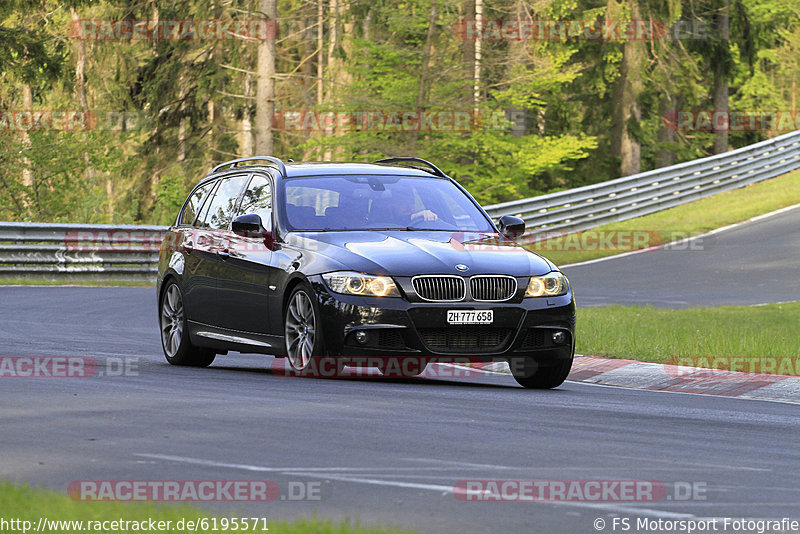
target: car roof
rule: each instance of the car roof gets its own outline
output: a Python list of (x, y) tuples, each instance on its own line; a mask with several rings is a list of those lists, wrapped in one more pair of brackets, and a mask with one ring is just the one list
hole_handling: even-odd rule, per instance
[[(284, 178), (356, 174), (385, 175), (398, 175), (437, 178), (444, 178), (428, 171), (415, 167), (397, 164), (338, 162), (304, 162), (300, 163), (289, 163), (285, 165), (287, 176)], [(251, 164), (242, 166), (224, 168), (208, 174), (205, 178), (223, 175), (229, 172), (250, 169), (265, 169), (279, 170), (275, 165), (265, 164)], [(278, 175), (283, 178), (279, 171)]]
[(288, 178), (299, 177), (342, 175), (396, 175), (434, 178), (442, 178), (423, 170), (406, 166), (368, 163), (343, 163), (321, 162), (306, 162), (302, 163), (291, 163), (286, 166)]
[(274, 165), (268, 164), (253, 164), (220, 169), (215, 172), (211, 172), (198, 182), (195, 187), (199, 187), (219, 177), (245, 170), (256, 170), (267, 171), (276, 179), (288, 179), (300, 177), (319, 177), (341, 175), (367, 175), (402, 176), (435, 179), (450, 179), (446, 176), (440, 176), (419, 168), (396, 163), (392, 164), (340, 162), (303, 162), (285, 164), (286, 177), (281, 174), (281, 170)]

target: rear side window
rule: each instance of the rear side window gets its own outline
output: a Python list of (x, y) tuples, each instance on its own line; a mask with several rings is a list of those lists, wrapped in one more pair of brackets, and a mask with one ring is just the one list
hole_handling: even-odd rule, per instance
[(198, 221), (197, 226), (205, 228), (220, 230), (227, 229), (229, 225), (236, 207), (240, 192), (249, 179), (249, 175), (239, 175), (228, 178), (222, 179), (213, 196), (205, 203), (203, 219)]
[(181, 217), (178, 223), (180, 225), (191, 225), (194, 221), (201, 208), (203, 200), (214, 184), (213, 181), (195, 189), (190, 195), (183, 209)]

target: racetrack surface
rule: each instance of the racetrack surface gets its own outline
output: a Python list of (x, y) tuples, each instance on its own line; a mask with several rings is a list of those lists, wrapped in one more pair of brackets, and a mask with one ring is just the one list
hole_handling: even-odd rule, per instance
[(649, 305), (666, 308), (731, 305), (747, 305), (800, 300), (800, 206), (763, 218), (759, 218), (707, 236), (650, 251), (626, 255), (563, 268), (575, 290), (577, 304), (581, 307), (605, 306), (613, 304), (632, 305)]
[[(592, 521), (603, 517), (609, 533), (613, 516), (676, 519), (719, 517), (800, 518), (800, 503), (797, 406), (770, 402), (613, 388), (569, 382), (554, 391), (524, 391), (507, 375), (488, 374), (457, 379), (289, 379), (271, 371), (273, 358), (232, 353), (205, 369), (177, 368), (164, 362), (158, 338), (154, 289), (138, 288), (5, 287), (0, 288), (0, 337), (3, 341), (2, 356), (90, 356), (103, 366), (124, 359), (130, 371), (121, 375), (84, 378), (0, 378), (2, 417), (0, 476), (64, 491), (75, 480), (275, 480), (284, 494), (290, 482), (320, 482), (320, 499), (314, 501), (202, 505), (220, 513), (286, 518), (313, 515), (416, 528), (424, 532), (596, 532)], [(684, 501), (664, 498), (655, 502), (461, 502), (451, 490), (459, 480), (645, 480), (663, 484), (670, 498), (676, 485), (698, 484), (700, 498)]]

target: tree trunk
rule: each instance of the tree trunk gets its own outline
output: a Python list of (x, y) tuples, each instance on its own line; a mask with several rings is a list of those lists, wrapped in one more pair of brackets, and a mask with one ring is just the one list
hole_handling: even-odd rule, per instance
[[(330, 81), (337, 80), (342, 68), (341, 59), (336, 56), (336, 50), (340, 44), (339, 27), (340, 0), (330, 0), (330, 14), (327, 56), (326, 60), (327, 64), (327, 79)], [(327, 89), (325, 97), (325, 101), (330, 102), (335, 99), (336, 88), (333, 83), (329, 83)]]
[[(150, 190), (149, 192), (152, 205), (155, 205), (158, 185), (160, 181), (160, 173), (158, 163), (156, 163), (150, 176), (149, 180)], [(161, 133), (161, 123), (156, 119), (152, 137), (155, 141), (156, 145), (153, 151), (154, 161), (158, 162), (160, 153)], [(157, 6), (154, 6), (152, 19), (156, 25), (159, 18), (159, 10)], [(158, 41), (153, 38), (152, 44), (154, 55), (158, 58)]]
[(179, 86), (180, 114), (179, 124), (177, 134), (177, 161), (182, 164), (186, 158), (186, 118), (183, 116), (186, 110), (185, 93), (185, 89), (183, 80), (183, 76), (179, 76), (178, 82)]
[[(28, 190), (24, 192), (23, 201), (23, 205), (29, 213), (32, 204), (32, 199), (34, 196), (33, 186), (34, 188), (33, 175), (31, 168), (31, 162), (27, 157), (23, 157), (22, 184)], [(26, 84), (22, 86), (23, 109), (30, 111), (33, 109), (33, 104), (32, 89), (30, 85)], [(22, 131), (23, 145), (27, 148), (31, 147), (30, 137), (26, 131)]]
[[(714, 91), (713, 106), (715, 112), (720, 112), (724, 117), (728, 117), (729, 103), (728, 66), (727, 60), (729, 44), (729, 0), (725, 0), (723, 5), (717, 13), (715, 21), (715, 32), (720, 38), (719, 44), (721, 48), (714, 63)], [(714, 130), (714, 139), (713, 154), (720, 154), (728, 151), (728, 123), (726, 119), (722, 128)]]
[[(473, 82), (475, 74), (474, 69), (475, 45), (476, 41), (466, 38), (466, 26), (461, 47), (462, 64), (464, 69), (463, 104), (465, 108), (472, 107), (474, 96), (474, 86)], [(469, 25), (475, 18), (475, 5), (474, 0), (464, 0), (461, 7), (460, 19)]]
[[(331, 13), (329, 24), (327, 58), (326, 57), (327, 68), (327, 75), (329, 80), (334, 79), (335, 75), (334, 73), (338, 70), (335, 61), (335, 50), (338, 43), (338, 13), (339, 7), (338, 0), (329, 0), (330, 12)], [(333, 97), (334, 83), (328, 83), (325, 100), (330, 102)], [(332, 153), (330, 149), (324, 151), (321, 159), (324, 161), (332, 161)], [(333, 133), (330, 129), (326, 128), (322, 134), (327, 137)]]
[[(209, 121), (209, 132), (207, 138), (208, 154), (211, 158), (211, 162), (217, 161), (220, 154), (219, 150), (223, 134), (223, 130), (224, 126), (223, 121), (224, 117), (222, 105), (217, 103), (212, 93), (207, 105)], [(224, 57), (225, 48), (219, 44), (216, 44), (211, 53), (211, 61), (216, 72), (221, 71), (221, 66), (224, 62)]]
[[(228, 154), (223, 155), (221, 151), (224, 128), (223, 120), (224, 118), (224, 108), (221, 103), (217, 101), (217, 92), (212, 90), (210, 94), (207, 106), (209, 121), (209, 128), (207, 138), (207, 155), (210, 159), (210, 165), (218, 161), (221, 155), (225, 159), (229, 159)], [(212, 72), (221, 72), (223, 63), (225, 65), (226, 46), (220, 41), (214, 41), (209, 54), (209, 58)], [(221, 2), (213, 1), (209, 7), (209, 13), (214, 19), (218, 20), (224, 15), (224, 9)]]
[[(253, 144), (252, 111), (251, 101), (248, 97), (244, 107), (242, 120), (241, 149), (240, 149), (242, 157), (249, 157), (253, 155)], [(246, 74), (245, 79), (245, 96), (252, 97), (252, 74)]]
[[(89, 109), (88, 100), (86, 95), (85, 82), (86, 45), (83, 39), (75, 39), (76, 55), (75, 80), (75, 90), (78, 103), (82, 110), (86, 113)], [(77, 28), (80, 27), (80, 18), (75, 8), (70, 8), (73, 25)]]
[[(265, 39), (258, 44), (256, 76), (256, 113), (255, 150), (258, 155), (273, 155), (274, 147), (272, 127), (272, 118), (274, 114), (275, 80), (275, 39)], [(260, 0), (260, 15), (273, 22), (277, 20), (277, 13), (276, 0)]]
[(324, 0), (318, 0), (317, 5), (317, 88), (316, 101), (318, 105), (323, 104), (324, 85), (323, 81), (324, 71), (324, 56), (323, 52), (324, 48)]
[[(477, 115), (479, 108), (481, 88), (481, 70), (482, 48), (482, 41), (476, 38), (474, 47), (473, 84), (473, 105), (475, 114)], [(483, 28), (483, 0), (475, 0), (475, 22), (478, 28)]]
[[(612, 90), (612, 122), (610, 134), (611, 150), (613, 155), (620, 160), (620, 176), (626, 176), (639, 173), (641, 168), (640, 153), (641, 148), (639, 140), (635, 138), (631, 129), (637, 127), (641, 119), (641, 113), (637, 100), (642, 85), (641, 76), (642, 62), (644, 54), (642, 41), (634, 40), (626, 40), (623, 45), (623, 55), (621, 63), (619, 77), (615, 80)], [(634, 20), (641, 20), (641, 14), (637, 0), (628, 0), (630, 11), (630, 18)]]
[[(431, 60), (433, 40), (437, 17), (438, 0), (434, 0), (431, 4), (427, 31), (422, 56), (422, 61), (417, 95), (415, 102), (415, 110), (418, 112), (424, 111), (427, 101), (427, 90), (429, 82), (428, 78), (430, 68), (429, 64)], [(412, 134), (411, 142), (412, 150), (414, 150), (419, 136), (419, 131), (415, 130)]]
[[(85, 82), (86, 50), (86, 44), (84, 40), (80, 39), (75, 41), (75, 54), (76, 58), (75, 75), (75, 92), (78, 103), (85, 115), (88, 116), (90, 112), (86, 90)], [(107, 198), (107, 218), (109, 223), (113, 222), (114, 214), (113, 185), (110, 175), (105, 175), (105, 186)], [(91, 184), (95, 184), (95, 178), (98, 174), (91, 166), (91, 159), (88, 152), (84, 152), (83, 156), (86, 167), (86, 179)], [(73, 7), (70, 10), (73, 23), (78, 28), (80, 24), (80, 18), (78, 13)]]
[(314, 56), (313, 32), (311, 25), (312, 18), (307, 5), (304, 5), (303, 30), (302, 46), (303, 54), (302, 52), (303, 61), (301, 69), (303, 76), (303, 91), (302, 96), (305, 109), (310, 109), (313, 104), (314, 99), (312, 95), (312, 89), (316, 84), (313, 83), (312, 62), (309, 58)]
[[(326, 77), (329, 82), (324, 102), (330, 103), (335, 102), (341, 87), (346, 85), (349, 81), (349, 76), (344, 67), (344, 61), (337, 54), (337, 49), (341, 46), (345, 46), (342, 42), (339, 29), (341, 0), (330, 0), (330, 7), (329, 36), (327, 54), (327, 68)], [(322, 159), (327, 162), (333, 160), (333, 151), (329, 149), (324, 152)], [(352, 22), (348, 22), (344, 28), (345, 34), (352, 34), (354, 26)], [(324, 136), (331, 136), (337, 134), (332, 127), (325, 127)], [(341, 154), (341, 149), (336, 151)], [(348, 51), (352, 51), (349, 47)]]
[(677, 102), (671, 95), (666, 94), (661, 97), (659, 108), (659, 115), (661, 122), (658, 134), (658, 138), (659, 148), (656, 155), (656, 168), (669, 166), (675, 164), (675, 155), (673, 150), (662, 145), (675, 142), (675, 125), (668, 125), (666, 119), (674, 120), (677, 110)]
[[(524, 65), (530, 61), (527, 57), (526, 42), (522, 40), (513, 40), (508, 43), (507, 64), (508, 65), (507, 74), (508, 79), (511, 79), (513, 75), (512, 70), (516, 65)], [(507, 116), (511, 123), (511, 132), (514, 137), (520, 137), (528, 133), (528, 109), (511, 106), (506, 110)], [(514, 19), (520, 21), (520, 25), (532, 22), (525, 8), (523, 0), (515, 0)], [(544, 121), (545, 109), (540, 107), (537, 114), (539, 119), (538, 123), (539, 133), (544, 134), (545, 119)], [(531, 65), (535, 69), (535, 63)]]

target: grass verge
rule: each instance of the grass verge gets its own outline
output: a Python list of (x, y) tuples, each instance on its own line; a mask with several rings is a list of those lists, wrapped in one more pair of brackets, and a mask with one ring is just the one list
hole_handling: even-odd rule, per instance
[(728, 369), (737, 371), (800, 375), (800, 324), (797, 319), (800, 314), (800, 301), (758, 306), (730, 306), (674, 310), (632, 306), (618, 306), (578, 309), (576, 340), (576, 352), (580, 354), (631, 359), (650, 362)]
[(7, 285), (42, 286), (69, 286), (92, 287), (149, 287), (154, 288), (156, 284), (149, 282), (117, 281), (76, 281), (66, 280), (62, 281), (56, 280), (35, 280), (19, 278), (0, 278), (0, 286)]
[(565, 265), (589, 260), (661, 244), (706, 232), (782, 208), (800, 203), (800, 170), (785, 175), (734, 190), (725, 192), (646, 216), (600, 226), (587, 231), (537, 243), (529, 248), (544, 255), (558, 265)]
[[(185, 528), (188, 521), (197, 521), (205, 518), (209, 528), (199, 528), (198, 531), (210, 531), (213, 517), (198, 509), (185, 505), (164, 505), (155, 503), (83, 502), (73, 500), (67, 495), (48, 490), (36, 489), (0, 481), (0, 508), (4, 520), (17, 519), (31, 522), (26, 532), (34, 531), (38, 534), (49, 533), (112, 532), (195, 532), (194, 529)], [(388, 529), (384, 527), (369, 527), (312, 519), (287, 522), (270, 520), (265, 523), (259, 519), (257, 528), (239, 529), (238, 534), (260, 534), (267, 531), (285, 534), (376, 534), (384, 533), (397, 534), (411, 534), (412, 531)], [(116, 528), (109, 523), (109, 528), (91, 528), (91, 521), (120, 521), (139, 522), (148, 520), (172, 522), (168, 525), (175, 528), (152, 530), (146, 522), (143, 528), (137, 528), (131, 523), (126, 524), (118, 523)], [(1, 532), (27, 534), (23, 528), (24, 524), (17, 523), (16, 527), (12, 524), (4, 525)], [(82, 530), (75, 525), (55, 525), (55, 521), (83, 521)], [(221, 529), (221, 518), (217, 518), (217, 530), (223, 533), (234, 531), (233, 522), (229, 523), (230, 529)], [(43, 529), (36, 531), (40, 518), (46, 518), (50, 524), (45, 524)], [(175, 527), (183, 519), (183, 530)], [(245, 513), (237, 516), (244, 517)]]

